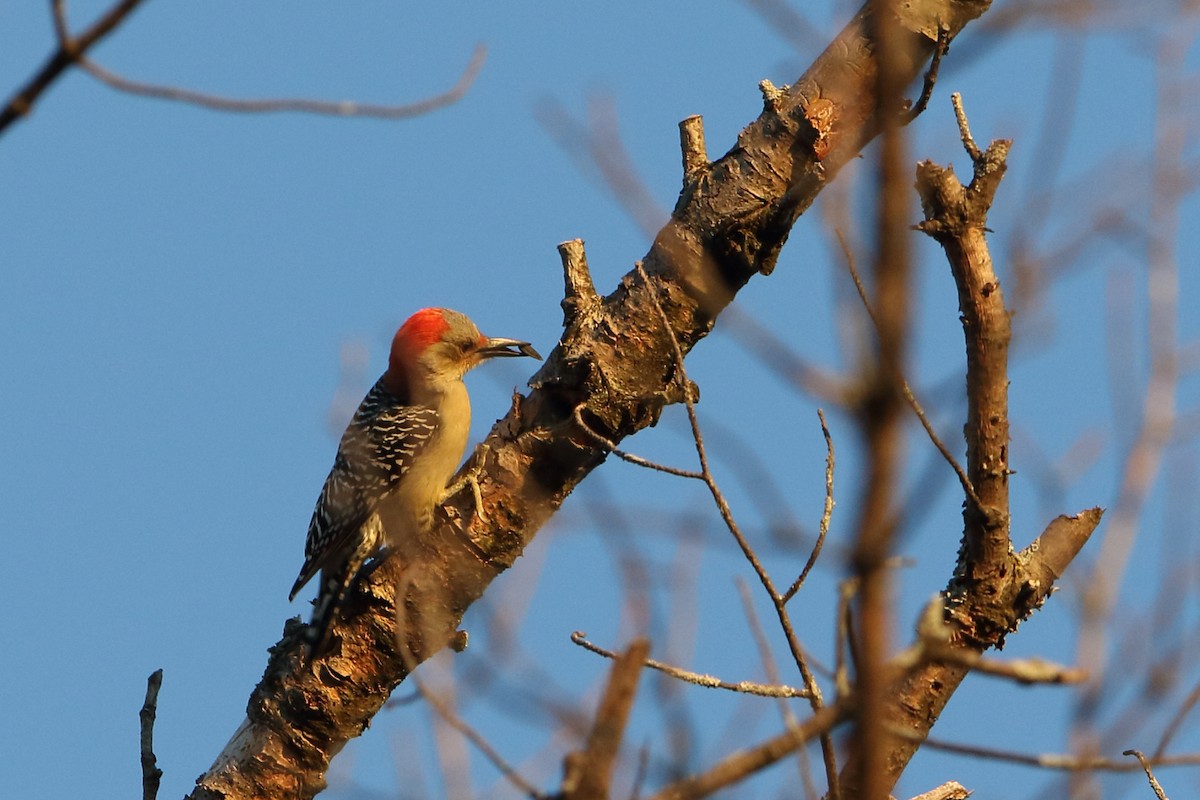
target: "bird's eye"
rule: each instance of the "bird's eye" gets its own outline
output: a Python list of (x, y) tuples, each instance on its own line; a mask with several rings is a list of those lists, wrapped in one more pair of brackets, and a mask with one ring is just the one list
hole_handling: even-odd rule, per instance
[(473, 344), (468, 341), (464, 341), (459, 344), (459, 348), (461, 353), (465, 354), (469, 352), (472, 348)]

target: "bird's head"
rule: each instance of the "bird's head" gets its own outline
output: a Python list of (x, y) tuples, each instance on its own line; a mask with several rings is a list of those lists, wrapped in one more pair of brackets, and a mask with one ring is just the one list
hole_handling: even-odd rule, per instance
[(456, 311), (440, 308), (425, 308), (415, 313), (399, 328), (392, 342), (388, 368), (389, 388), (395, 391), (403, 384), (406, 391), (416, 388), (413, 384), (418, 382), (431, 388), (461, 379), (466, 372), (490, 358), (526, 356), (541, 360), (540, 354), (527, 342), (505, 338), (490, 338), (483, 335), (469, 318)]

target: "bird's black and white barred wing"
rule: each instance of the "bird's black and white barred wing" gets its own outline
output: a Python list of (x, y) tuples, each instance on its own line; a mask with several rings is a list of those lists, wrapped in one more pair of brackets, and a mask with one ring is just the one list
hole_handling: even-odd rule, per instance
[(391, 490), (436, 432), (439, 420), (434, 408), (404, 404), (378, 382), (364, 399), (342, 438), (335, 461), (318, 500), (310, 523), (305, 550), (305, 562), (289, 596), (291, 600), (320, 569), (337, 565), (358, 548), (362, 530), (379, 500)]

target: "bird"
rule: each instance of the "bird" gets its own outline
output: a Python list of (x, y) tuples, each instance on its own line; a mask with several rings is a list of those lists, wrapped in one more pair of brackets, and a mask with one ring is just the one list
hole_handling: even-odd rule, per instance
[(340, 440), (334, 462), (314, 508), (307, 535), (304, 563), (288, 597), (291, 602), (319, 571), (321, 575), (312, 618), (304, 636), (314, 659), (326, 653), (331, 627), (350, 588), (363, 571), (364, 565), (384, 548), (420, 535), (432, 526), (434, 510), (448, 494), (447, 485), (462, 460), (470, 428), (470, 402), (463, 378), (467, 371), (494, 357), (541, 357), (530, 343), (514, 339), (485, 337), (466, 315), (446, 308), (424, 308), (411, 315), (397, 330), (391, 344), (387, 369), (363, 399)]

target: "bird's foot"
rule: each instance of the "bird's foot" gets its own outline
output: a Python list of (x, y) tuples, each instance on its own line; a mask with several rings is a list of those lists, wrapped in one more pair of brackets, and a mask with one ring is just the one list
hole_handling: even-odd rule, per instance
[(474, 500), (475, 514), (481, 522), (488, 525), (489, 521), (484, 510), (482, 495), (478, 479), (478, 475), (483, 471), (483, 462), (490, 448), (485, 444), (480, 444), (480, 455), (475, 465), (461, 477), (448, 487), (442, 496), (439, 504), (443, 504), (449, 499), (460, 492), (467, 484), (471, 487)]

